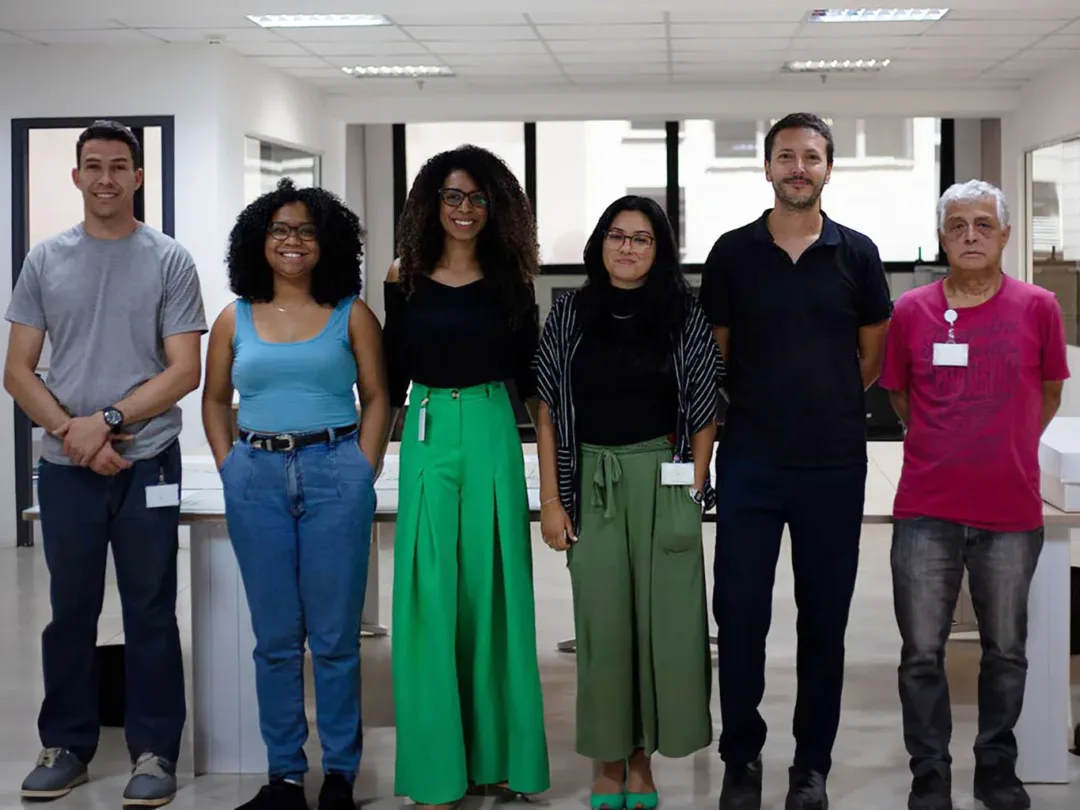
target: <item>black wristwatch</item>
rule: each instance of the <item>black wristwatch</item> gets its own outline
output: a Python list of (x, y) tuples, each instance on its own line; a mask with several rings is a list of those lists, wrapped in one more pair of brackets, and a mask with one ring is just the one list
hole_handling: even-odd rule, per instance
[(111, 405), (102, 410), (103, 417), (105, 422), (113, 432), (118, 432), (123, 425), (124, 421), (124, 417), (121, 411)]

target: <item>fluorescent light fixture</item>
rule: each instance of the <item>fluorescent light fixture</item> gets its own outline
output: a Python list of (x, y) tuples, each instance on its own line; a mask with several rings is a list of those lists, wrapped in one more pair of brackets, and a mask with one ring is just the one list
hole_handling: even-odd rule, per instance
[(792, 72), (843, 72), (876, 71), (882, 70), (890, 64), (891, 59), (860, 59), (848, 60), (804, 60), (792, 61), (785, 64), (785, 70)]
[(949, 9), (923, 8), (870, 8), (868, 9), (815, 9), (809, 13), (807, 21), (813, 23), (879, 22), (932, 22), (940, 20), (948, 13)]
[(283, 14), (281, 15), (248, 15), (247, 19), (264, 28), (302, 28), (325, 27), (364, 27), (389, 25), (390, 21), (381, 15), (365, 14)]
[(358, 78), (412, 78), (445, 77), (455, 75), (449, 67), (442, 66), (420, 65), (395, 66), (359, 66), (342, 68), (343, 72)]

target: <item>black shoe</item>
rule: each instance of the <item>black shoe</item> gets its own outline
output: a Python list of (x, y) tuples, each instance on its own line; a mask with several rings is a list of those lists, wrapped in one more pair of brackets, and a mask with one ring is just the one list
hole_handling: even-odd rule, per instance
[(1031, 806), (1030, 798), (1021, 781), (1017, 778), (1013, 765), (1007, 762), (993, 765), (976, 765), (974, 780), (974, 798), (990, 810), (1028, 810)]
[(272, 778), (268, 784), (262, 787), (257, 795), (250, 801), (240, 806), (235, 810), (308, 810), (305, 794), (303, 787), (292, 783), (280, 778)]
[(951, 795), (951, 780), (935, 770), (924, 774), (914, 777), (908, 799), (908, 810), (954, 810)]
[(353, 783), (340, 773), (329, 773), (325, 777), (318, 799), (317, 810), (355, 810), (356, 806), (353, 797)]
[(816, 771), (791, 767), (789, 771), (789, 788), (785, 803), (785, 810), (828, 810), (828, 800), (824, 775)]
[(745, 766), (728, 765), (725, 770), (722, 789), (719, 801), (719, 810), (760, 810), (762, 802), (762, 765), (760, 757)]

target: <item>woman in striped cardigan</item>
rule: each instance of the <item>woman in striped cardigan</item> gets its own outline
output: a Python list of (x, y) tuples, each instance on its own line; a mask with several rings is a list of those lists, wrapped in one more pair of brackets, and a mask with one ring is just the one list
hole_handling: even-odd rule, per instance
[(592, 808), (648, 810), (659, 802), (650, 767), (650, 756), (684, 757), (710, 744), (713, 735), (709, 705), (712, 680), (701, 534), (702, 513), (715, 501), (709, 474), (722, 360), (706, 320), (680, 270), (674, 236), (664, 211), (649, 198), (628, 196), (615, 201), (601, 217), (584, 250), (587, 284), (557, 300), (548, 316), (536, 358), (541, 403), (538, 442), (541, 471), (541, 521), (544, 540), (551, 548), (566, 552), (574, 599), (578, 670), (577, 751), (602, 765), (592, 790)]

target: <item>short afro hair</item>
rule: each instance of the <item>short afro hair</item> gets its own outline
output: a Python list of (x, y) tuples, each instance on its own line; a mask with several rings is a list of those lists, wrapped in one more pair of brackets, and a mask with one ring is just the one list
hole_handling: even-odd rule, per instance
[(291, 203), (304, 203), (316, 228), (321, 257), (312, 272), (311, 295), (321, 305), (336, 305), (347, 297), (360, 295), (362, 287), (361, 265), (365, 232), (357, 216), (335, 194), (320, 188), (297, 189), (290, 178), (282, 178), (274, 190), (263, 195), (247, 206), (239, 216), (230, 234), (227, 260), (231, 291), (239, 297), (252, 302), (269, 302), (273, 297), (273, 272), (265, 257), (265, 243), (273, 215), (282, 207)]
[(399, 276), (403, 292), (410, 296), (418, 276), (431, 274), (443, 254), (445, 235), (440, 219), (440, 190), (448, 175), (458, 170), (466, 172), (484, 192), (489, 202), (487, 223), (477, 237), (476, 254), (484, 276), (495, 282), (512, 326), (533, 317), (535, 310), (533, 280), (539, 271), (539, 250), (536, 225), (529, 199), (516, 177), (503, 160), (488, 150), (471, 144), (439, 153), (427, 161), (417, 174), (400, 219), (398, 234)]

